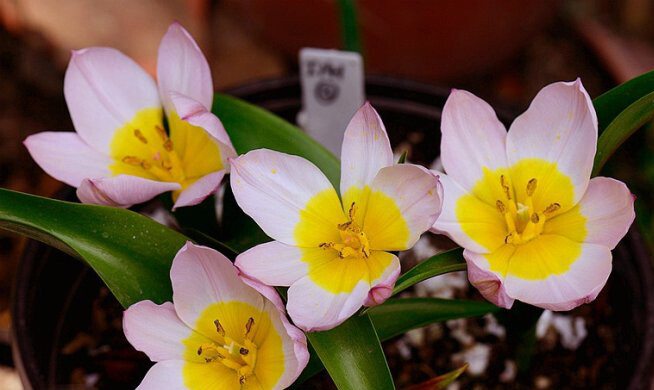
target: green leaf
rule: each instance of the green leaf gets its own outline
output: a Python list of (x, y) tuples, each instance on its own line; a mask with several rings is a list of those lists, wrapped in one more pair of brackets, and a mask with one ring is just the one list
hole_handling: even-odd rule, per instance
[(398, 160), (397, 164), (402, 164), (406, 163), (406, 160), (408, 155), (408, 151), (406, 150), (404, 151), (403, 151)]
[(448, 373), (435, 377), (419, 384), (408, 387), (402, 390), (441, 390), (446, 388), (451, 384), (468, 368), (468, 364), (466, 364), (461, 367)]
[(597, 113), (600, 135), (608, 125), (623, 111), (632, 104), (646, 95), (654, 91), (654, 71), (650, 71), (624, 83), (606, 92), (593, 100), (593, 104)]
[(381, 305), (371, 308), (367, 313), (370, 317), (381, 340), (386, 340), (416, 328), (422, 327), (436, 322), (440, 322), (452, 319), (464, 318), (480, 316), (502, 310), (498, 307), (485, 301), (475, 301), (427, 298), (396, 298), (388, 300)]
[(161, 303), (171, 299), (172, 291), (169, 276), (170, 266), (175, 255), (188, 238), (147, 217), (124, 209), (59, 201), (12, 191), (0, 189), (0, 228), (19, 233), (53, 246), (73, 256), (83, 259), (93, 268), (124, 307), (141, 300), (148, 299)]
[(466, 269), (466, 264), (462, 257), (463, 248), (456, 248), (458, 249), (445, 252), (431, 257), (419, 263), (398, 278), (393, 291), (394, 295), (420, 282), (435, 276), (456, 271), (461, 271)]
[(592, 174), (592, 176), (596, 176), (601, 170), (608, 160), (621, 144), (625, 141), (637, 130), (654, 118), (654, 92), (650, 92), (627, 107), (614, 118), (599, 138), (597, 148)]
[(376, 332), (370, 319), (367, 315), (355, 315), (336, 328), (325, 332), (309, 333), (308, 338), (339, 390), (377, 390), (394, 389), (394, 383)]
[(340, 162), (331, 152), (303, 132), (295, 126), (265, 110), (231, 96), (220, 94), (215, 94), (212, 112), (218, 116), (226, 129), (236, 150), (240, 154), (256, 149), (265, 148), (304, 157), (315, 164), (323, 172), (336, 188), (339, 188)]
[[(431, 324), (453, 319), (481, 316), (486, 314), (501, 311), (499, 307), (484, 301), (475, 301), (429, 298), (392, 298), (383, 303), (368, 310), (366, 314), (370, 317), (378, 336), (381, 341), (385, 341), (411, 330)], [(293, 388), (299, 388), (302, 383), (318, 373), (324, 368), (319, 361), (312, 360), (295, 383)]]

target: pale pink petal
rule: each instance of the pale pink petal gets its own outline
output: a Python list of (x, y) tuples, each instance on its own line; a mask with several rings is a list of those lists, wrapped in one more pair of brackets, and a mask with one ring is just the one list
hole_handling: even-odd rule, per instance
[(157, 305), (151, 301), (141, 301), (131, 306), (125, 311), (123, 319), (123, 330), (127, 339), (134, 348), (147, 354), (150, 359), (155, 362), (165, 360), (183, 359), (184, 353), (187, 347), (181, 342), (191, 335), (192, 331), (179, 319), (171, 302), (167, 302), (161, 305)]
[[(370, 185), (371, 193), (367, 201), (363, 225), (369, 240), (371, 249), (382, 250), (405, 250), (411, 248), (422, 234), (431, 228), (441, 211), (443, 190), (438, 177), (428, 170), (420, 166), (409, 164), (402, 164), (380, 169)], [(397, 236), (399, 231), (407, 231), (407, 237)], [(393, 203), (393, 212), (389, 208), (389, 198)]]
[(216, 250), (187, 242), (180, 250), (174, 258), (170, 273), (173, 289), (173, 300), (177, 314), (189, 327), (195, 327), (196, 321), (204, 310), (210, 305), (217, 302), (235, 300), (248, 303), (257, 308), (262, 308), (263, 302), (261, 295), (241, 281), (236, 268), (226, 257)]
[[(232, 190), (238, 204), (244, 212), (254, 219), (267, 235), (277, 240), (290, 245), (304, 245), (304, 242), (299, 243), (296, 236), (296, 230), (302, 213), (316, 222), (312, 226), (333, 230), (337, 234), (337, 225), (344, 222), (341, 205), (331, 184), (321, 171), (312, 163), (300, 157), (269, 150), (259, 149), (233, 159), (230, 180)], [(304, 210), (315, 195), (329, 193), (329, 203), (320, 205), (327, 208)], [(327, 242), (332, 237), (324, 236), (321, 242)], [(339, 209), (340, 215), (334, 213)]]
[(579, 201), (585, 192), (589, 180), (597, 145), (597, 117), (591, 101), (580, 80), (572, 82), (557, 82), (544, 87), (536, 96), (527, 110), (514, 121), (508, 132), (506, 150), (509, 164), (514, 164), (523, 159), (540, 159), (556, 164), (556, 168), (571, 179), (574, 190), (573, 204)]
[(302, 249), (275, 241), (270, 242), (258, 245), (242, 253), (236, 258), (235, 265), (244, 274), (250, 278), (271, 286), (289, 286), (307, 274), (308, 270), (308, 264), (302, 261)]
[(110, 147), (115, 131), (131, 121), (137, 113), (145, 109), (159, 108), (161, 106), (156, 86), (152, 78), (131, 59), (113, 48), (93, 47), (73, 52), (64, 80), (64, 94), (73, 123), (77, 132), (86, 143), (96, 150), (106, 155), (110, 155)]
[(93, 179), (84, 179), (81, 183), (77, 190), (77, 195), (81, 202), (86, 203), (123, 207), (129, 207), (136, 204), (145, 202), (164, 192), (177, 190), (182, 187), (177, 183), (155, 181), (135, 176), (125, 175), (119, 175), (115, 176)]
[(213, 86), (211, 74), (207, 61), (197, 44), (190, 35), (179, 23), (176, 22), (170, 25), (159, 46), (157, 64), (157, 77), (159, 85), (159, 90), (165, 109), (169, 113), (175, 109), (169, 97), (170, 92), (174, 91), (191, 98), (197, 101), (207, 109), (211, 109), (213, 98)]
[(570, 310), (582, 304), (593, 301), (597, 296), (605, 284), (610, 274), (612, 267), (612, 256), (609, 248), (603, 245), (589, 244), (583, 243), (581, 247), (581, 255), (572, 263), (567, 271), (561, 274), (554, 274), (543, 280), (527, 280), (508, 274), (505, 279), (505, 287), (507, 294), (513, 298), (538, 307), (556, 311), (565, 311)]
[[(233, 150), (231, 141), (224, 127), (218, 117), (209, 111), (209, 107), (205, 107), (202, 103), (194, 99), (171, 90), (170, 97), (175, 109), (179, 117), (195, 126), (201, 127), (220, 142), (226, 145)], [(233, 152), (229, 157), (236, 157), (235, 151)]]
[[(444, 190), (442, 211), (431, 230), (435, 233), (445, 234), (462, 247), (476, 253), (487, 253), (492, 252), (502, 245), (506, 236), (505, 221), (496, 208), (481, 201), (470, 194), (450, 176), (441, 173), (435, 172), (440, 175), (439, 178)], [(485, 212), (473, 215), (461, 214), (457, 205), (465, 197), (466, 201), (476, 204), (474, 209), (485, 210)], [(488, 242), (477, 242), (474, 237), (492, 237)]]
[(84, 178), (97, 178), (112, 175), (109, 167), (113, 162), (110, 158), (89, 147), (75, 132), (43, 132), (27, 137), (24, 142), (31, 156), (44, 171), (56, 179), (74, 187), (78, 187)]
[(393, 154), (385, 128), (379, 116), (370, 103), (366, 102), (355, 114), (348, 125), (345, 131), (341, 154), (341, 175), (340, 190), (343, 195), (352, 187), (362, 188), (370, 184), (381, 168), (393, 165)]
[(266, 310), (274, 320), (279, 333), (282, 334), (282, 327), (279, 327), (277, 321), (280, 321), (288, 338), (284, 338), (284, 353), (286, 364), (285, 372), (275, 388), (283, 389), (289, 386), (300, 374), (308, 362), (309, 356), (306, 337), (302, 331), (290, 323), (286, 317), (286, 312), (284, 303), (275, 288), (264, 284), (251, 278), (241, 272), (240, 276), (243, 282), (254, 289), (267, 299)]
[(389, 255), (393, 256), (393, 260), (380, 277), (371, 282), (371, 289), (370, 289), (364, 305), (368, 307), (379, 305), (388, 299), (392, 294), (395, 283), (401, 271), (401, 268), (399, 260), (396, 255), (390, 254)]
[(466, 91), (453, 89), (443, 109), (441, 123), (441, 158), (445, 171), (464, 188), (470, 191), (478, 180), (483, 177), (483, 169), (494, 170), (507, 166), (505, 147), (505, 142), (507, 134), (505, 127), (499, 120), (494, 111), (485, 101)]
[(189, 388), (185, 386), (183, 373), (185, 362), (181, 360), (165, 360), (157, 363), (149, 369), (145, 377), (136, 390), (182, 390)]
[(366, 281), (362, 280), (355, 286), (351, 292), (343, 293), (332, 293), (317, 285), (309, 276), (305, 276), (292, 285), (288, 291), (288, 297), (287, 310), (294, 323), (300, 328), (307, 332), (328, 330), (337, 326), (353, 315), (363, 305), (367, 298), (370, 286)]
[(484, 298), (496, 305), (503, 308), (510, 309), (514, 303), (514, 299), (507, 295), (505, 287), (500, 275), (489, 270), (488, 262), (483, 255), (472, 252), (468, 250), (464, 250), (463, 254), (467, 264), (467, 273), (470, 283), (477, 288)]
[(582, 216), (586, 217), (586, 226), (587, 233), (584, 242), (603, 245), (613, 249), (626, 234), (635, 218), (634, 203), (635, 198), (624, 183), (614, 179), (603, 177), (596, 177), (591, 179), (587, 190), (579, 204)]
[(207, 197), (216, 192), (226, 172), (223, 170), (214, 172), (204, 176), (199, 179), (186, 189), (181, 192), (173, 207), (173, 212), (176, 208), (196, 205), (202, 202)]

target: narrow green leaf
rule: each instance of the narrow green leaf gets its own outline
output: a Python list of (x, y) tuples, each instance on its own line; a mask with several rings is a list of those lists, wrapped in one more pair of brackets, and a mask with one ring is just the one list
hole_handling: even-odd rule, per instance
[[(473, 301), (430, 298), (393, 298), (380, 305), (369, 309), (367, 313), (374, 325), (380, 340), (385, 341), (413, 329), (423, 327), (427, 325), (452, 319), (474, 317), (500, 311), (499, 307), (484, 301)], [(299, 388), (303, 382), (320, 372), (324, 367), (316, 361), (308, 365), (295, 383), (293, 388)]]
[(173, 257), (188, 238), (140, 214), (124, 209), (59, 201), (12, 191), (0, 188), (0, 228), (19, 233), (53, 246), (73, 256), (83, 259), (93, 268), (124, 307), (141, 300), (148, 299), (161, 303), (171, 299), (172, 293), (169, 272)]
[(434, 323), (454, 319), (480, 316), (498, 311), (499, 307), (485, 301), (474, 301), (428, 298), (396, 298), (388, 300), (381, 305), (373, 307), (367, 312), (375, 326), (381, 340), (386, 340), (416, 328), (422, 327)]
[(408, 387), (402, 390), (441, 390), (446, 388), (451, 384), (468, 368), (468, 364), (464, 364), (463, 366), (457, 369), (450, 372), (433, 378), (419, 384)]
[(338, 188), (340, 172), (340, 162), (331, 152), (293, 125), (269, 112), (239, 99), (224, 94), (215, 94), (212, 112), (218, 116), (226, 129), (236, 150), (240, 154), (256, 149), (265, 148), (304, 157), (318, 166), (336, 188)]
[(654, 91), (654, 71), (650, 71), (624, 83), (606, 92), (593, 100), (593, 104), (597, 113), (600, 135), (608, 125), (623, 111), (632, 104), (644, 96)]
[(462, 248), (456, 248), (458, 249), (445, 252), (431, 257), (419, 263), (398, 278), (393, 291), (394, 295), (422, 281), (438, 275), (458, 271), (466, 270), (466, 264), (462, 257)]
[(618, 113), (598, 139), (597, 151), (592, 172), (592, 176), (596, 176), (601, 170), (608, 160), (621, 144), (625, 141), (637, 130), (654, 118), (654, 92), (650, 92), (627, 107), (622, 112)]
[(370, 319), (367, 315), (355, 315), (336, 328), (325, 332), (309, 333), (308, 338), (311, 344), (335, 383), (339, 390), (377, 390), (394, 389), (393, 380), (376, 332)]
[(406, 149), (400, 156), (398, 160), (397, 164), (404, 164), (406, 161), (408, 155), (408, 151)]

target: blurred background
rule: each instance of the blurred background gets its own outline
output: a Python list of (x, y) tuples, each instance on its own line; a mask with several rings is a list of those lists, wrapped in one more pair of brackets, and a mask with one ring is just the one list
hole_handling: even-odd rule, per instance
[[(47, 130), (73, 130), (63, 96), (63, 76), (71, 50), (89, 46), (112, 46), (132, 57), (151, 73), (155, 72), (157, 47), (163, 34), (173, 19), (182, 23), (196, 39), (209, 59), (216, 90), (226, 90), (263, 79), (280, 78), (297, 74), (298, 50), (303, 47), (343, 48), (340, 14), (337, 0), (94, 0), (0, 0), (0, 187), (52, 197), (63, 185), (45, 175), (31, 160), (21, 142), (30, 134)], [(479, 0), (359, 0), (357, 12), (366, 74), (396, 77), (429, 85), (467, 89), (509, 112), (522, 112), (539, 89), (552, 82), (580, 77), (592, 98), (618, 84), (654, 68), (654, 0), (571, 0), (509, 0), (498, 2)], [(13, 277), (26, 241), (0, 230), (0, 389), (13, 390), (23, 389), (13, 367), (9, 343), (11, 317), (9, 309)], [(609, 169), (613, 175), (629, 183), (634, 193), (649, 194), (654, 181), (653, 134), (649, 129), (634, 138)], [(638, 206), (646, 209), (638, 219), (646, 238), (651, 238), (650, 197), (645, 197)], [(535, 387), (550, 388), (547, 382)]]

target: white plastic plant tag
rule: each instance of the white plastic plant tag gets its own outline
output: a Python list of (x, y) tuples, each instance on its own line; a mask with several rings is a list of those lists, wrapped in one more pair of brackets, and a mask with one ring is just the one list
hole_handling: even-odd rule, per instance
[(345, 129), (349, 121), (356, 111), (363, 105), (365, 97), (363, 63), (360, 54), (353, 52), (308, 48), (302, 48), (300, 52), (300, 67), (303, 108), (298, 117), (298, 123), (309, 134), (338, 156), (340, 156), (341, 145)]

